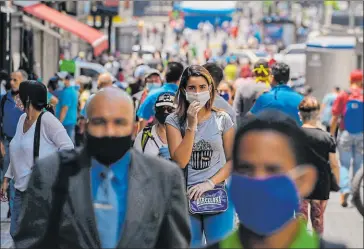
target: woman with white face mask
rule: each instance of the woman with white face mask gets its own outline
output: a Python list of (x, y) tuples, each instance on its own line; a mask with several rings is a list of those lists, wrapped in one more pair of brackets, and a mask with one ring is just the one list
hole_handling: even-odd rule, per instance
[(166, 121), (167, 139), (171, 158), (186, 172), (187, 192), (191, 222), (192, 247), (202, 247), (204, 234), (207, 243), (221, 239), (231, 232), (234, 226), (234, 211), (228, 200), (225, 187), (225, 182), (229, 176), (231, 168), (231, 152), (234, 135), (233, 122), (227, 113), (218, 110), (212, 106), (215, 97), (216, 91), (212, 77), (204, 67), (196, 65), (186, 68), (181, 77), (179, 88), (177, 94), (177, 107), (176, 112), (168, 116)]

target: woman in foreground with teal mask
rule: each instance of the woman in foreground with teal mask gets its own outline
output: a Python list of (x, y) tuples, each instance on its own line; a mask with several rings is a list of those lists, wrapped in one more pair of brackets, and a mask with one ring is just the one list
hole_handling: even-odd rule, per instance
[(305, 221), (294, 217), (299, 210), (300, 200), (311, 193), (317, 178), (316, 168), (306, 164), (305, 147), (306, 137), (301, 128), (296, 125), (295, 121), (282, 113), (275, 111), (265, 111), (247, 120), (237, 131), (233, 151), (233, 168), (232, 179), (229, 196), (233, 202), (240, 221), (239, 229), (231, 234), (227, 238), (207, 248), (344, 248), (344, 245), (337, 245), (321, 240), (317, 234), (307, 231)]

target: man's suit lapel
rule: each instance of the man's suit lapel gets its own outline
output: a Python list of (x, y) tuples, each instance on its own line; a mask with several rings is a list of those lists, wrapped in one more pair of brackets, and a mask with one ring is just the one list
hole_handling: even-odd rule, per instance
[(81, 171), (79, 172), (78, 177), (71, 178), (70, 183), (70, 197), (71, 201), (70, 203), (72, 212), (76, 221), (77, 230), (84, 239), (85, 242), (89, 248), (101, 248), (100, 240), (96, 224), (96, 220), (94, 211), (93, 202), (91, 196), (91, 192), (90, 167), (91, 161), (85, 150), (80, 153), (78, 162), (81, 167)]
[(121, 239), (119, 243), (118, 248), (125, 248), (129, 246), (130, 240), (135, 240), (138, 233), (140, 233), (140, 226), (146, 221), (143, 218), (146, 210), (148, 210), (148, 199), (152, 197), (149, 196), (151, 191), (150, 186), (150, 181), (148, 165), (143, 165), (143, 161), (138, 157), (138, 153), (132, 150), (131, 153), (131, 164), (129, 169), (128, 184), (128, 190), (127, 207), (126, 216), (123, 227), (122, 232)]

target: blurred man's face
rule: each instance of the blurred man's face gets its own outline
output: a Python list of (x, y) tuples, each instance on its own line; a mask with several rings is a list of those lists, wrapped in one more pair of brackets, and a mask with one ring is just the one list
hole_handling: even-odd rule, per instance
[(18, 91), (19, 89), (20, 84), (23, 80), (23, 78), (20, 72), (15, 72), (11, 74), (11, 79), (10, 83), (11, 85), (11, 89), (14, 91)]
[(113, 102), (104, 98), (100, 98), (94, 101), (97, 101), (93, 105), (90, 114), (87, 129), (90, 135), (97, 137), (118, 137), (131, 135), (133, 131), (134, 119), (134, 115), (133, 106), (126, 102), (121, 100), (119, 101)]

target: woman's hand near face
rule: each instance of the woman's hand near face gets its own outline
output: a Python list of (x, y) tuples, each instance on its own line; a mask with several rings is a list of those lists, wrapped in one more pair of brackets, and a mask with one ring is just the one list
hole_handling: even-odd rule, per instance
[(190, 104), (188, 109), (187, 112), (187, 122), (188, 128), (196, 130), (195, 129), (197, 128), (198, 120), (197, 115), (199, 111), (200, 111), (202, 107), (199, 104), (199, 102), (195, 101)]

